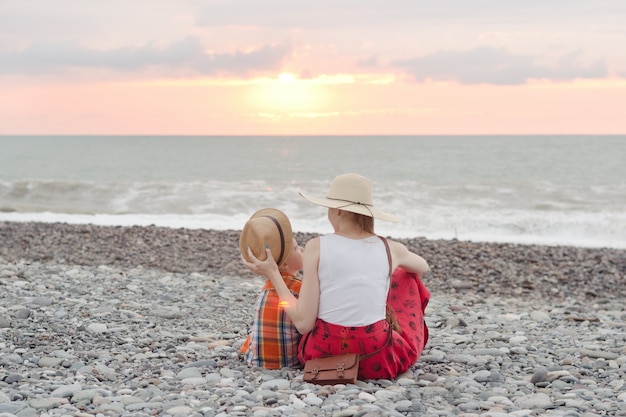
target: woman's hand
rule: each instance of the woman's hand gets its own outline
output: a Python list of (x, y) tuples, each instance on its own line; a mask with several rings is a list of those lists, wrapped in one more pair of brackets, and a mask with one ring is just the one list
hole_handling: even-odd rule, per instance
[(249, 262), (242, 256), (241, 258), (245, 266), (252, 272), (258, 275), (268, 278), (273, 275), (277, 274), (280, 275), (278, 267), (273, 257), (269, 248), (266, 248), (266, 252), (267, 256), (265, 260), (262, 261), (255, 257), (251, 249), (248, 247), (247, 249), (249, 258), (252, 260)]

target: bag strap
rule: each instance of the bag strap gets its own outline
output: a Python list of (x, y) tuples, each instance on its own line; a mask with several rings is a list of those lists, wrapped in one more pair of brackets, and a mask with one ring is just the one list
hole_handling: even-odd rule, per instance
[[(397, 333), (402, 334), (402, 329), (397, 320), (395, 312), (391, 306), (387, 302), (386, 309), (386, 318), (391, 328), (397, 332)], [(389, 264), (389, 279), (391, 279), (392, 272), (392, 259), (388, 242), (385, 238), (379, 235), (378, 237), (382, 240), (385, 245), (386, 250)]]
[(382, 351), (384, 348), (392, 343), (392, 339), (393, 327), (390, 325), (388, 328), (388, 333), (386, 341), (381, 347), (374, 351), (367, 354), (359, 355), (359, 359), (362, 360), (366, 359), (375, 355)]
[(378, 236), (383, 242), (385, 246), (388, 259), (389, 267), (389, 277), (391, 277), (392, 271), (392, 259), (390, 251), (390, 248), (387, 239), (379, 235)]

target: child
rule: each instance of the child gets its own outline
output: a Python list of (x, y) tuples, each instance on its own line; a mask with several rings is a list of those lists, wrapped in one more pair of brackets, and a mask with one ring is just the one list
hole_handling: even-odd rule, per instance
[[(279, 369), (283, 367), (299, 366), (298, 347), (301, 336), (287, 315), (272, 283), (267, 280), (255, 305), (254, 318), (247, 338), (240, 350), (247, 364), (268, 369)], [(301, 285), (301, 278), (297, 275), (302, 268), (302, 255), (303, 251), (294, 238), (289, 220), (284, 213), (276, 209), (264, 209), (255, 213), (245, 225), (240, 238), (240, 249), (244, 259), (248, 257), (248, 246), (255, 255), (265, 259), (266, 247), (271, 248), (274, 259), (279, 267), (280, 274), (285, 284), (294, 296), (298, 297)]]

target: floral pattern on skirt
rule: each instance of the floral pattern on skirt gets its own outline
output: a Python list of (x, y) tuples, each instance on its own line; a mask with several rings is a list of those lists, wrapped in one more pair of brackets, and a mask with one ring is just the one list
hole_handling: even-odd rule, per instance
[[(397, 268), (392, 275), (388, 297), (388, 305), (392, 308), (401, 331), (392, 330), (392, 342), (374, 355), (361, 361), (359, 368), (359, 379), (393, 379), (416, 363), (428, 340), (428, 329), (424, 320), (424, 312), (430, 298), (429, 292), (416, 274)], [(347, 327), (329, 323), (318, 319), (308, 336), (303, 337), (299, 346), (299, 358), (302, 363), (314, 358), (351, 352), (365, 354), (375, 351), (386, 344), (390, 327), (385, 319), (367, 326)]]

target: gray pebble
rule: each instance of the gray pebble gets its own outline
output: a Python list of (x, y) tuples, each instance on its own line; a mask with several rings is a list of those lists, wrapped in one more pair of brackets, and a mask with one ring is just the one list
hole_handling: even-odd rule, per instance
[(31, 315), (31, 310), (27, 308), (21, 308), (15, 312), (15, 318), (18, 320), (23, 320), (28, 319)]
[(49, 306), (53, 304), (53, 301), (51, 297), (39, 296), (40, 297), (36, 297), (30, 302), (33, 304), (39, 306)]
[[(396, 380), (359, 381), (355, 386), (320, 386), (302, 383), (302, 369), (266, 370), (246, 366), (237, 352), (246, 335), (262, 280), (242, 273), (238, 265), (232, 266), (233, 276), (223, 272), (175, 272), (145, 267), (119, 267), (112, 265), (79, 266), (59, 263), (4, 261), (0, 257), (0, 279), (8, 281), (14, 291), (0, 291), (0, 413), (23, 416), (48, 415), (133, 415), (208, 416), (250, 415), (339, 416), (417, 415), (442, 417), (463, 414), (489, 417), (534, 415), (579, 416), (626, 414), (626, 349), (626, 311), (619, 301), (594, 302), (574, 296), (550, 300), (518, 294), (514, 297), (477, 294), (475, 281), (460, 279), (457, 288), (434, 291), (426, 314), (431, 336), (419, 361)], [(485, 292), (500, 287), (500, 281), (480, 284)], [(569, 320), (573, 317), (598, 320)]]
[(538, 369), (537, 369), (533, 374), (530, 380), (531, 384), (536, 384), (545, 381), (547, 377), (548, 373), (548, 372), (547, 368), (543, 367)]

